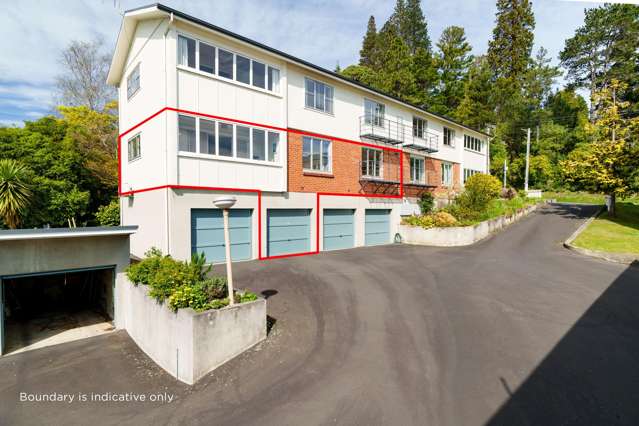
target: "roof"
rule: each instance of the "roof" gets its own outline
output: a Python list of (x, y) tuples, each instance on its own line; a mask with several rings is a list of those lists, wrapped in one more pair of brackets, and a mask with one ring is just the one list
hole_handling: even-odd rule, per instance
[(346, 77), (335, 72), (296, 57), (218, 26), (159, 3), (126, 10), (116, 46), (116, 49), (107, 80), (111, 84), (117, 84), (120, 80), (126, 57), (125, 53), (118, 56), (118, 52), (128, 46), (130, 41), (127, 37), (131, 37), (135, 27), (135, 22), (129, 21), (126, 17), (132, 17), (134, 21), (142, 15), (148, 17), (148, 13), (157, 16), (154, 12), (158, 11), (220, 33), (280, 57), (286, 60), (321, 73), (330, 77), (358, 87), (409, 107), (472, 131), (487, 136), (491, 136), (483, 131), (468, 126), (449, 117), (431, 112), (419, 106), (405, 101), (399, 98)]
[(26, 229), (0, 230), (0, 241), (7, 241), (35, 239), (70, 238), (104, 236), (127, 235), (137, 232), (138, 226), (115, 226), (113, 227), (91, 227), (69, 228), (48, 228)]

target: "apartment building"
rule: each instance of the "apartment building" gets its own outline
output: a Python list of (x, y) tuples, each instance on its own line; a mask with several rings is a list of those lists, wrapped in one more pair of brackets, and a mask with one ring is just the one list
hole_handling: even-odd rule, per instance
[(233, 260), (259, 259), (394, 242), (402, 215), (418, 212), (417, 199), (425, 190), (441, 196), (460, 190), (466, 177), (487, 170), (488, 153), (487, 135), (444, 117), (438, 116), (300, 59), (160, 4), (128, 11), (124, 15), (107, 81), (118, 87), (120, 135), (120, 193), (122, 224), (140, 226), (131, 240), (131, 251), (139, 257), (152, 246), (183, 260), (195, 252), (202, 252), (213, 262), (225, 261), (221, 213), (212, 202), (219, 195), (234, 195), (237, 199), (230, 220)]

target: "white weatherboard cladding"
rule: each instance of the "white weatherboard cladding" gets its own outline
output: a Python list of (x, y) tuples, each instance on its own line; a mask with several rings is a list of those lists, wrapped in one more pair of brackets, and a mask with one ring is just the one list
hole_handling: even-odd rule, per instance
[[(485, 171), (486, 167), (486, 156), (485, 154), (473, 152), (468, 150), (464, 150), (464, 159), (463, 168), (470, 169), (478, 171)], [(487, 150), (484, 146), (484, 152)]]

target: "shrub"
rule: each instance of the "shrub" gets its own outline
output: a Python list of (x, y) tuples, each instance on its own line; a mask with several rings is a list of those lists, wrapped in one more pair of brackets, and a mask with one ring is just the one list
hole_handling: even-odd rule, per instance
[(449, 227), (458, 225), (458, 221), (450, 214), (444, 211), (437, 211), (439, 212), (418, 216), (414, 215), (402, 219), (402, 223), (411, 226), (419, 226), (426, 229), (434, 227)]
[(510, 187), (508, 188), (502, 188), (501, 193), (501, 198), (505, 199), (510, 200), (518, 196), (518, 193), (514, 188)]
[(106, 205), (100, 206), (95, 214), (95, 218), (99, 225), (104, 226), (120, 226), (120, 212), (119, 201), (115, 199)]
[(445, 211), (439, 211), (433, 214), (433, 219), (436, 227), (445, 227), (456, 226), (458, 223), (457, 219), (449, 213)]
[(426, 192), (421, 195), (419, 200), (418, 203), (422, 215), (425, 215), (431, 212), (434, 206), (434, 198), (433, 194), (429, 192)]
[(457, 197), (456, 202), (465, 208), (471, 209), (480, 212), (484, 211), (491, 201), (499, 197), (501, 190), (499, 180), (493, 176), (485, 174), (479, 173), (468, 178), (465, 183), (465, 189), (463, 193)]
[[(190, 262), (177, 261), (168, 255), (164, 256), (158, 249), (154, 248), (145, 253), (145, 259), (128, 267), (127, 272), (128, 279), (135, 285), (143, 284), (149, 286), (149, 295), (161, 303), (167, 300), (169, 308), (175, 311), (181, 308), (191, 308), (197, 311), (220, 308), (228, 305), (226, 277), (207, 277), (211, 269), (211, 265), (206, 265), (206, 260), (203, 254), (194, 254)], [(256, 295), (248, 291), (234, 293), (235, 300), (241, 303), (257, 299)]]

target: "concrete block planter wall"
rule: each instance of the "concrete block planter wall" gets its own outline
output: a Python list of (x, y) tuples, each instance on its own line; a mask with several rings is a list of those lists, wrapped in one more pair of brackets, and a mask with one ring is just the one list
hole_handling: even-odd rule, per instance
[(472, 226), (432, 228), (426, 229), (418, 226), (400, 225), (399, 230), (403, 242), (410, 244), (436, 246), (463, 246), (472, 244), (485, 238), (489, 235), (520, 219), (536, 209), (539, 204), (518, 210), (520, 211), (511, 216), (503, 216), (490, 220), (482, 222)]
[(262, 299), (225, 308), (198, 313), (190, 309), (181, 309), (174, 313), (164, 304), (159, 304), (152, 298), (147, 295), (148, 287), (141, 285), (135, 286), (127, 282), (120, 289), (122, 300), (126, 300), (124, 316), (124, 327), (135, 342), (153, 361), (179, 380), (188, 384), (192, 384), (211, 371), (265, 339), (266, 335), (266, 300)]

